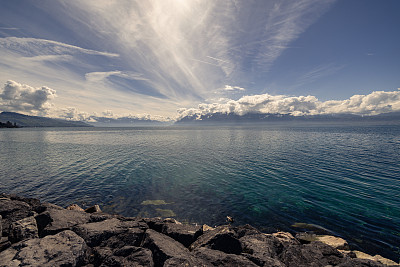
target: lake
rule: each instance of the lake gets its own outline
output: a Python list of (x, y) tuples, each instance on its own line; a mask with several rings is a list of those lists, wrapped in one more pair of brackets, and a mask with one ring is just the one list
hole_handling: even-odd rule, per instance
[(29, 128), (0, 130), (0, 192), (14, 193), (37, 198), (63, 206), (74, 203), (84, 206), (99, 204), (103, 211), (130, 216), (153, 216), (174, 217), (180, 221), (192, 223), (205, 223), (212, 226), (224, 224), (227, 215), (232, 216), (237, 224), (248, 223), (267, 232), (276, 230), (293, 231), (302, 230), (291, 226), (296, 223), (315, 224), (338, 236), (345, 238), (354, 248), (372, 254), (377, 253), (399, 262), (400, 251), (400, 126), (326, 126), (292, 127), (283, 125), (264, 127), (241, 126), (231, 127), (188, 127), (96, 128)]

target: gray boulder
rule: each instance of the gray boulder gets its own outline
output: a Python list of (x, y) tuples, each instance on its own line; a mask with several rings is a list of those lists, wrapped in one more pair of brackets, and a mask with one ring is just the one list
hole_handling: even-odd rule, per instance
[(311, 242), (310, 244), (298, 245), (292, 245), (286, 248), (279, 256), (280, 261), (284, 263), (287, 266), (312, 267), (315, 266), (324, 266), (331, 265), (335, 266), (343, 262), (344, 262), (344, 255), (334, 248), (321, 242)]
[(31, 206), (25, 202), (17, 200), (13, 200), (7, 197), (4, 196), (0, 198), (0, 214), (2, 217), (2, 235), (4, 236), (8, 236), (8, 232), (11, 224), (14, 222), (33, 215), (33, 210)]
[(78, 266), (84, 264), (87, 256), (88, 249), (86, 244), (83, 239), (71, 231), (67, 230), (52, 236), (47, 236), (41, 239), (38, 238), (20, 242), (13, 245), (11, 247), (0, 253), (0, 257), (1, 261), (0, 266), (41, 266), (45, 267), (56, 266)]
[(72, 204), (70, 205), (65, 209), (70, 210), (84, 211), (84, 209), (82, 209), (79, 205), (75, 204)]
[(86, 241), (88, 245), (92, 247), (97, 246), (111, 237), (127, 232), (130, 228), (134, 228), (136, 230), (131, 230), (130, 232), (132, 235), (131, 239), (133, 239), (130, 245), (137, 244), (137, 241), (142, 239), (144, 231), (140, 229), (141, 225), (142, 225), (140, 221), (122, 221), (115, 218), (102, 221), (77, 225), (72, 229)]
[(93, 206), (92, 206), (84, 210), (86, 213), (94, 213), (101, 212), (101, 210), (99, 206), (100, 205), (95, 205)]
[(218, 250), (230, 254), (240, 254), (242, 251), (242, 247), (240, 242), (237, 237), (238, 235), (233, 227), (232, 227), (226, 225), (217, 227), (213, 230), (208, 231), (199, 237), (198, 237), (196, 241), (189, 246), (190, 251), (200, 247), (206, 247), (211, 249)]
[(125, 246), (140, 246), (143, 239), (144, 234), (144, 230), (143, 230), (139, 228), (130, 228), (125, 231), (119, 234), (116, 234), (107, 239), (103, 240), (100, 244), (100, 246), (105, 247), (114, 248), (121, 248)]
[(201, 261), (212, 263), (205, 266), (259, 266), (254, 263), (245, 257), (240, 255), (231, 254), (227, 254), (220, 251), (211, 249), (204, 247), (200, 247), (193, 251), (193, 252), (195, 256), (198, 260), (203, 260)]
[(0, 252), (10, 247), (11, 246), (11, 242), (8, 239), (8, 237), (1, 237), (0, 240)]
[(12, 223), (10, 227), (9, 234), (9, 241), (13, 242), (14, 243), (27, 239), (38, 238), (38, 230), (35, 218), (32, 216), (33, 217), (28, 217), (17, 221)]
[(365, 259), (360, 259), (356, 258), (352, 259), (348, 258), (345, 262), (342, 263), (337, 265), (337, 267), (382, 267), (391, 266), (389, 265), (383, 264), (379, 262), (371, 260)]
[(38, 227), (40, 236), (52, 235), (65, 230), (70, 230), (74, 226), (80, 224), (84, 224), (90, 221), (90, 215), (84, 212), (73, 210), (62, 209), (54, 208), (48, 208), (47, 211), (40, 214), (35, 217)]
[(151, 251), (145, 248), (138, 247), (132, 246), (126, 246), (116, 250), (112, 250), (109, 248), (95, 248), (95, 265), (103, 267), (114, 266), (133, 266), (137, 267), (142, 266), (147, 266), (151, 267), (154, 266), (152, 255)]
[(202, 227), (200, 226), (190, 225), (184, 224), (168, 223), (164, 223), (161, 229), (161, 233), (165, 234), (181, 243), (186, 247), (189, 247), (202, 233)]
[[(151, 229), (148, 229), (145, 234), (145, 237), (142, 246), (151, 250), (153, 254), (154, 266), (163, 266), (165, 262), (169, 259), (173, 258), (182, 259), (179, 261), (186, 262), (194, 262), (196, 261), (191, 254), (187, 248), (180, 243), (169, 237)], [(169, 263), (172, 267), (171, 263)]]
[(260, 266), (285, 266), (277, 260), (278, 254), (281, 249), (281, 245), (278, 239), (277, 239), (271, 235), (268, 235), (260, 233), (260, 234), (247, 235), (239, 239), (242, 246), (243, 251), (242, 255), (243, 255), (247, 258), (255, 263)]
[(174, 257), (166, 260), (163, 266), (164, 267), (182, 267), (193, 266), (198, 267), (213, 266), (212, 264), (208, 262), (198, 258), (192, 257), (188, 257), (184, 258), (182, 257), (176, 258), (178, 257)]
[(33, 198), (29, 198), (21, 196), (20, 196), (13, 194), (8, 195), (4, 194), (0, 194), (0, 198), (8, 198), (14, 201), (19, 201), (27, 203), (30, 206), (36, 211), (36, 208), (41, 205), (41, 204), (40, 200)]

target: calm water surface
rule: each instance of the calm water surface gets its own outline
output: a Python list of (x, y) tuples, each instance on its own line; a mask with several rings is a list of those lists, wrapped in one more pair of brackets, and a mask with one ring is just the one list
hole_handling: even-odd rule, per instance
[[(128, 216), (175, 216), (178, 220), (216, 225), (224, 223), (227, 215), (233, 216), (238, 224), (250, 223), (266, 231), (278, 230), (295, 231), (290, 225), (298, 222), (316, 224), (349, 241), (354, 248), (383, 255), (399, 262), (400, 226), (400, 126), (370, 127), (348, 127), (235, 127), (215, 128), (211, 127), (99, 128), (0, 129), (0, 192), (16, 193), (37, 198), (64, 206), (74, 202), (83, 205), (100, 204), (103, 210)], [(148, 200), (162, 200), (155, 203)]]

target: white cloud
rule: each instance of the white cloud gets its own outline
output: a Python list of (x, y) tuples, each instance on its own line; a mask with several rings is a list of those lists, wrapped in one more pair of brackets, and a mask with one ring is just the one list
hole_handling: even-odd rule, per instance
[(245, 89), (241, 87), (237, 86), (235, 86), (225, 85), (225, 87), (221, 90), (228, 91), (245, 91)]
[(107, 78), (111, 76), (121, 77), (122, 78), (134, 80), (148, 81), (142, 74), (133, 72), (113, 71), (109, 71), (107, 72), (96, 72), (86, 73), (85, 76), (86, 81), (91, 82), (103, 82), (107, 81)]
[(68, 107), (64, 108), (54, 108), (47, 114), (54, 118), (59, 118), (68, 120), (90, 122), (97, 122), (97, 118), (99, 117), (113, 119), (129, 119), (148, 120), (161, 121), (166, 122), (170, 122), (174, 120), (169, 117), (158, 115), (152, 115), (145, 113), (136, 114), (126, 113), (117, 114), (110, 110), (105, 110), (99, 114), (95, 112), (91, 113), (86, 112), (82, 111), (75, 107)]
[(59, 118), (76, 121), (94, 121), (90, 118), (90, 114), (86, 112), (82, 112), (77, 109), (78, 108), (72, 107), (66, 107), (68, 108), (63, 108), (55, 111), (54, 113), (53, 111), (53, 116)]
[(391, 92), (377, 91), (367, 95), (355, 95), (345, 100), (332, 100), (323, 102), (318, 100), (315, 96), (298, 96), (276, 95), (263, 94), (259, 95), (245, 96), (237, 100), (225, 100), (223, 103), (199, 104), (197, 108), (184, 108), (178, 109), (178, 119), (183, 117), (196, 115), (198, 116), (216, 113), (234, 113), (239, 115), (243, 115), (249, 113), (258, 113), (291, 114), (295, 116), (308, 115), (345, 113), (351, 114), (368, 115), (374, 115), (387, 112), (400, 111), (400, 90)]
[(50, 102), (56, 95), (56, 91), (48, 87), (44, 86), (36, 88), (10, 80), (5, 83), (0, 94), (0, 108), (4, 111), (15, 111), (30, 112), (34, 113), (39, 111), (42, 112), (48, 110), (51, 106)]

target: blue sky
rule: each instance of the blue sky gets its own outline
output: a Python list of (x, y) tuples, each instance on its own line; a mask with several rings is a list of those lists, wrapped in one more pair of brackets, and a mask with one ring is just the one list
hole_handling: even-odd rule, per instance
[(0, 8), (0, 110), (84, 120), (94, 114), (100, 116), (133, 116), (160, 119), (167, 117), (174, 118), (194, 113), (231, 112), (242, 114), (249, 112), (266, 112), (289, 113), (296, 115), (330, 113), (358, 113), (368, 115), (400, 110), (400, 15), (400, 0), (325, 0), (268, 1), (260, 0), (203, 1), (185, 0), (113, 1), (109, 0), (61, 1), (1, 0)]

